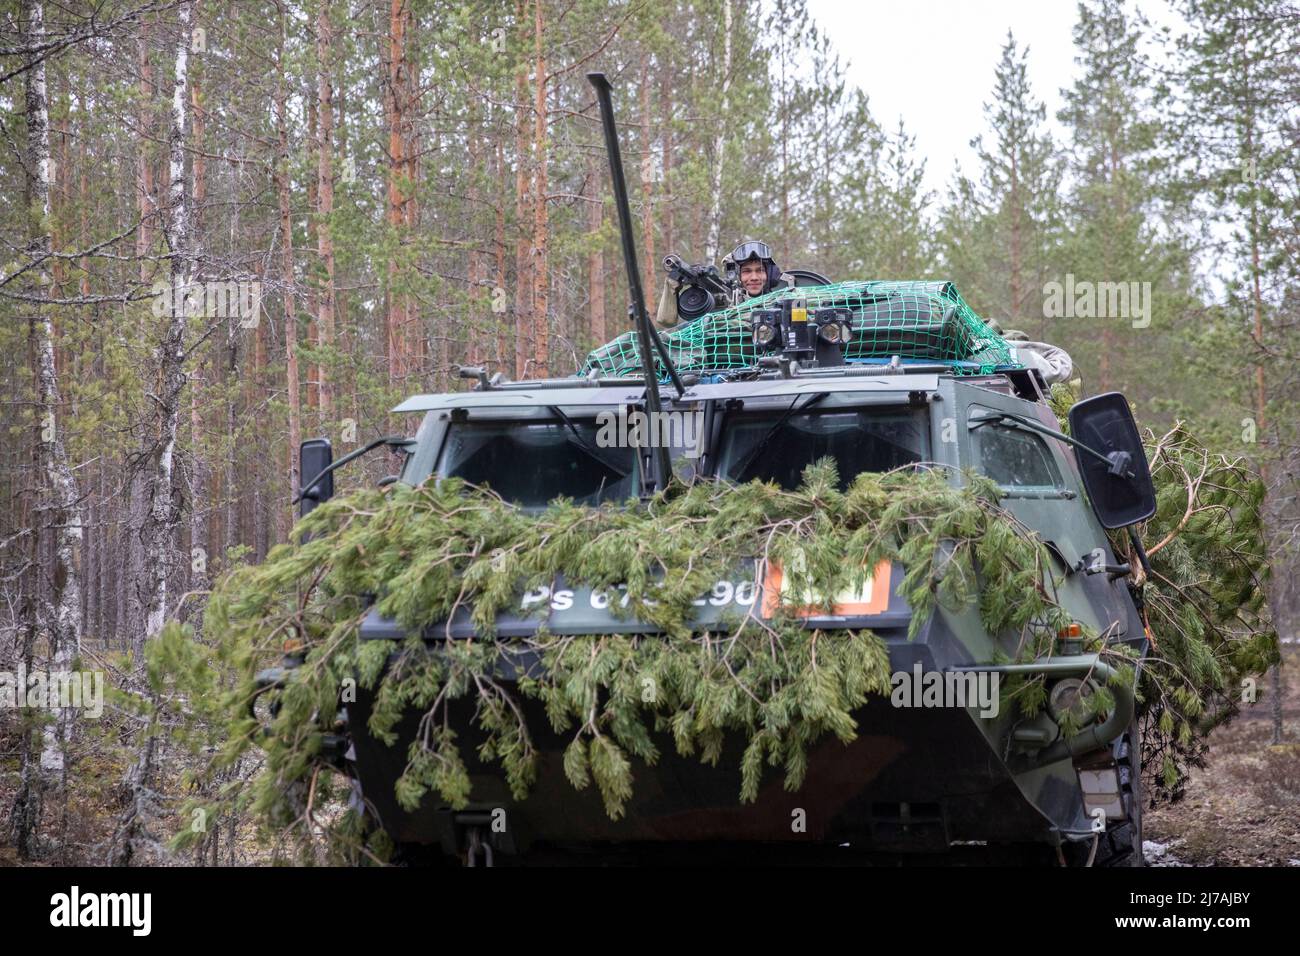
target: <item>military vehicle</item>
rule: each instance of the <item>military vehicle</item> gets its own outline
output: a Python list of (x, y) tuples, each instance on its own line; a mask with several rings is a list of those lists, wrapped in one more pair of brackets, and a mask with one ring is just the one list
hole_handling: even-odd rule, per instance
[[(453, 476), (487, 486), (524, 509), (539, 509), (561, 495), (581, 503), (636, 502), (677, 474), (688, 481), (768, 481), (795, 488), (806, 465), (829, 455), (846, 485), (859, 473), (917, 465), (945, 469), (955, 484), (971, 468), (999, 483), (1006, 508), (1045, 542), (1061, 580), (1058, 599), (1077, 624), (1059, 634), (1052, 656), (1012, 665), (1015, 635), (986, 634), (976, 613), (936, 609), (909, 641), (912, 612), (896, 589), (902, 569), (879, 567), (862, 592), (806, 612), (806, 627), (871, 629), (885, 641), (894, 673), (1043, 674), (1049, 706), (1030, 720), (1009, 706), (990, 716), (978, 707), (903, 708), (879, 697), (854, 714), (859, 734), (849, 745), (827, 736), (811, 747), (804, 785), (794, 793), (769, 778), (752, 804), (739, 802), (739, 739), (711, 766), (679, 755), (665, 738), (657, 765), (635, 764), (636, 788), (621, 819), (611, 819), (593, 788), (576, 791), (564, 777), (562, 753), (570, 738), (553, 733), (539, 702), (523, 701), (541, 761), (528, 799), (515, 801), (496, 767), (480, 763), (469, 703), (457, 715), (474, 791), (470, 807), (454, 811), (430, 795), (415, 813), (403, 809), (393, 796), (420, 714), (407, 714), (391, 747), (367, 731), (374, 695), (362, 690), (323, 754), (349, 775), (372, 820), (393, 838), (400, 858), (490, 862), (659, 858), (655, 852), (686, 852), (692, 860), (746, 845), (767, 853), (821, 847), (830, 859), (923, 851), (976, 858), (1138, 864), (1142, 861), (1140, 752), (1133, 694), (1112, 685), (1114, 704), (1068, 738), (1060, 725), (1113, 671), (1096, 653), (1082, 653), (1079, 633), (1087, 631), (1145, 654), (1148, 641), (1127, 565), (1117, 560), (1106, 532), (1149, 518), (1156, 504), (1142, 444), (1125, 400), (1113, 392), (1080, 402), (1070, 411), (1070, 435), (1061, 434), (1042, 378), (944, 282), (868, 282), (792, 287), (698, 318), (661, 338), (651, 326), (643, 302), (607, 83), (597, 76), (637, 329), (591, 355), (581, 375), (552, 380), (504, 382), (468, 368), (473, 390), (412, 396), (393, 411), (419, 417), (414, 438), (385, 438), (334, 463), (323, 438), (303, 443), (303, 513), (332, 495), (332, 470), (371, 447), (386, 443), (407, 453), (398, 480), (413, 485)], [(497, 619), (498, 639), (526, 638), (544, 624), (551, 634), (652, 633), (646, 626), (611, 613), (618, 596), (557, 582), (521, 596), (518, 612)], [(785, 599), (771, 568), (756, 567), (718, 584), (698, 601), (701, 630), (728, 613), (767, 615)], [(597, 417), (631, 412), (678, 413), (701, 426), (678, 440), (639, 447), (597, 447)], [(402, 629), (372, 610), (359, 629), (361, 641), (402, 639)], [(430, 646), (475, 635), (466, 613), (425, 633)]]

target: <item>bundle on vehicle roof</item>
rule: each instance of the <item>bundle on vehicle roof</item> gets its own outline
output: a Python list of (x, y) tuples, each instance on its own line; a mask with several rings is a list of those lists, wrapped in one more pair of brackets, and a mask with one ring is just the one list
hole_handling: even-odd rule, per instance
[[(949, 363), (956, 374), (986, 374), (998, 367), (1017, 365), (1007, 342), (966, 303), (952, 283), (940, 281), (880, 281), (872, 280), (779, 290), (709, 314), (662, 336), (672, 361), (680, 372), (707, 372), (745, 369), (755, 365), (761, 353), (751, 340), (750, 317), (754, 310), (771, 308), (790, 298), (804, 299), (809, 309), (836, 307), (850, 310), (852, 334), (845, 351), (847, 361), (888, 361), (892, 359)], [(642, 374), (636, 333), (628, 332), (589, 354), (580, 375), (628, 376)], [(659, 375), (667, 374), (656, 358)]]

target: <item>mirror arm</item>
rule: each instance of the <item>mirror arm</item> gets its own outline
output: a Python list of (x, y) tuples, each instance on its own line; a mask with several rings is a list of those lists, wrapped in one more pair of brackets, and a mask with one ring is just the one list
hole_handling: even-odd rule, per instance
[[(1068, 443), (1086, 452), (1106, 464), (1111, 473), (1127, 478), (1135, 477), (1129, 470), (1118, 471), (1127, 464), (1127, 453), (1115, 453), (1124, 457), (1119, 459), (1104, 455), (1076, 439), (1036, 422), (1011, 413), (996, 412), (975, 421), (971, 428), (979, 427), (985, 424), (999, 424), (1006, 425), (1006, 419), (1015, 424), (1005, 427), (1022, 427)], [(1127, 531), (1134, 550), (1145, 573), (1150, 577), (1151, 569), (1147, 554), (1133, 526), (1129, 525)]]
[[(1108, 456), (1104, 455), (1082, 442), (1057, 430), (1052, 429), (1040, 423), (1012, 413), (996, 412), (982, 418), (972, 420), (976, 423), (971, 428), (979, 427), (985, 424), (1001, 424), (1005, 427), (1022, 427), (1065, 442), (1084, 451), (1107, 465), (1111, 472), (1125, 478), (1135, 477), (1131, 471), (1116, 472), (1117, 463)], [(1007, 421), (1015, 424), (1008, 425)]]
[(309, 482), (305, 482), (300, 490), (291, 501), (291, 505), (298, 504), (317, 483), (325, 476), (376, 448), (384, 444), (402, 447), (412, 444), (414, 440), (400, 435), (389, 435), (377, 439), (335, 461), (312, 478)]
[(1147, 553), (1133, 525), (1129, 525), (1127, 529), (1130, 541), (1139, 560), (1140, 565), (1148, 578), (1151, 576), (1152, 572)]

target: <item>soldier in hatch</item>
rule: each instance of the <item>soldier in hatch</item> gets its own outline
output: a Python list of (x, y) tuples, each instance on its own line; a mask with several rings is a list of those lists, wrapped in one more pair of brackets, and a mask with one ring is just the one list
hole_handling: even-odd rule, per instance
[(744, 297), (753, 298), (766, 294), (782, 284), (780, 268), (774, 263), (769, 245), (760, 241), (744, 241), (723, 259), (724, 272), (732, 283), (738, 285)]

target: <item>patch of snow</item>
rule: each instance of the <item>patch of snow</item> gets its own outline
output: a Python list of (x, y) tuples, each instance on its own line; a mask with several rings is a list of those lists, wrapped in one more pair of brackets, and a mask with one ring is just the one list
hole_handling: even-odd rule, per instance
[(1170, 843), (1164, 844), (1153, 841), (1143, 841), (1143, 855), (1147, 866), (1174, 867), (1187, 867), (1192, 866), (1179, 860), (1169, 851), (1183, 842), (1180, 839)]

